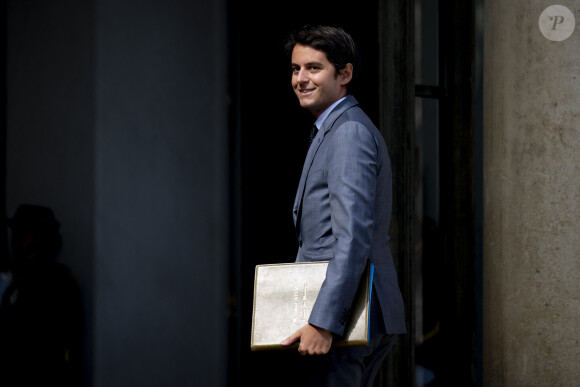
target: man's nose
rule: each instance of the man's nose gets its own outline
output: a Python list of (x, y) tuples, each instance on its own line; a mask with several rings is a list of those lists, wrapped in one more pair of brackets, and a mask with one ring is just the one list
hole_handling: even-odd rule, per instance
[(300, 84), (308, 82), (307, 72), (303, 69), (299, 70), (296, 76), (296, 82)]

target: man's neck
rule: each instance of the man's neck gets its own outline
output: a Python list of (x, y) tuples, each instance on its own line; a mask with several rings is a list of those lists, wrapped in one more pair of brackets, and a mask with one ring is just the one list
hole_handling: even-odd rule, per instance
[(336, 101), (332, 104), (324, 111), (318, 116), (315, 122), (316, 127), (319, 129), (321, 128), (323, 123), (328, 116), (337, 105), (348, 96), (344, 96)]

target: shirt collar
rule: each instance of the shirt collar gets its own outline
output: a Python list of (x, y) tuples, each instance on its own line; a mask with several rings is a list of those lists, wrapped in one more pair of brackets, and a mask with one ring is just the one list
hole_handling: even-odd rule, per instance
[(344, 100), (347, 96), (345, 96), (335, 102), (331, 105), (319, 116), (315, 122), (315, 126), (319, 129), (320, 129), (325, 120), (332, 111), (340, 102)]

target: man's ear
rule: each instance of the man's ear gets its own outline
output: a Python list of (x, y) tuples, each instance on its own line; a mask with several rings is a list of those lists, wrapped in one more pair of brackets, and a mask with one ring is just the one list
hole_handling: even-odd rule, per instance
[(341, 78), (341, 85), (345, 85), (349, 83), (352, 79), (353, 75), (353, 66), (351, 63), (347, 63), (344, 68), (339, 71), (339, 75)]

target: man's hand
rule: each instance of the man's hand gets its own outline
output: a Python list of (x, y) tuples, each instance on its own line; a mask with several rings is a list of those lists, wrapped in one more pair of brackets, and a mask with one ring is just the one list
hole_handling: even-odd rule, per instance
[(302, 355), (320, 355), (328, 353), (332, 343), (333, 337), (332, 333), (325, 329), (314, 326), (310, 324), (307, 324), (280, 343), (284, 346), (288, 346), (299, 340), (300, 342), (298, 349), (298, 352)]

